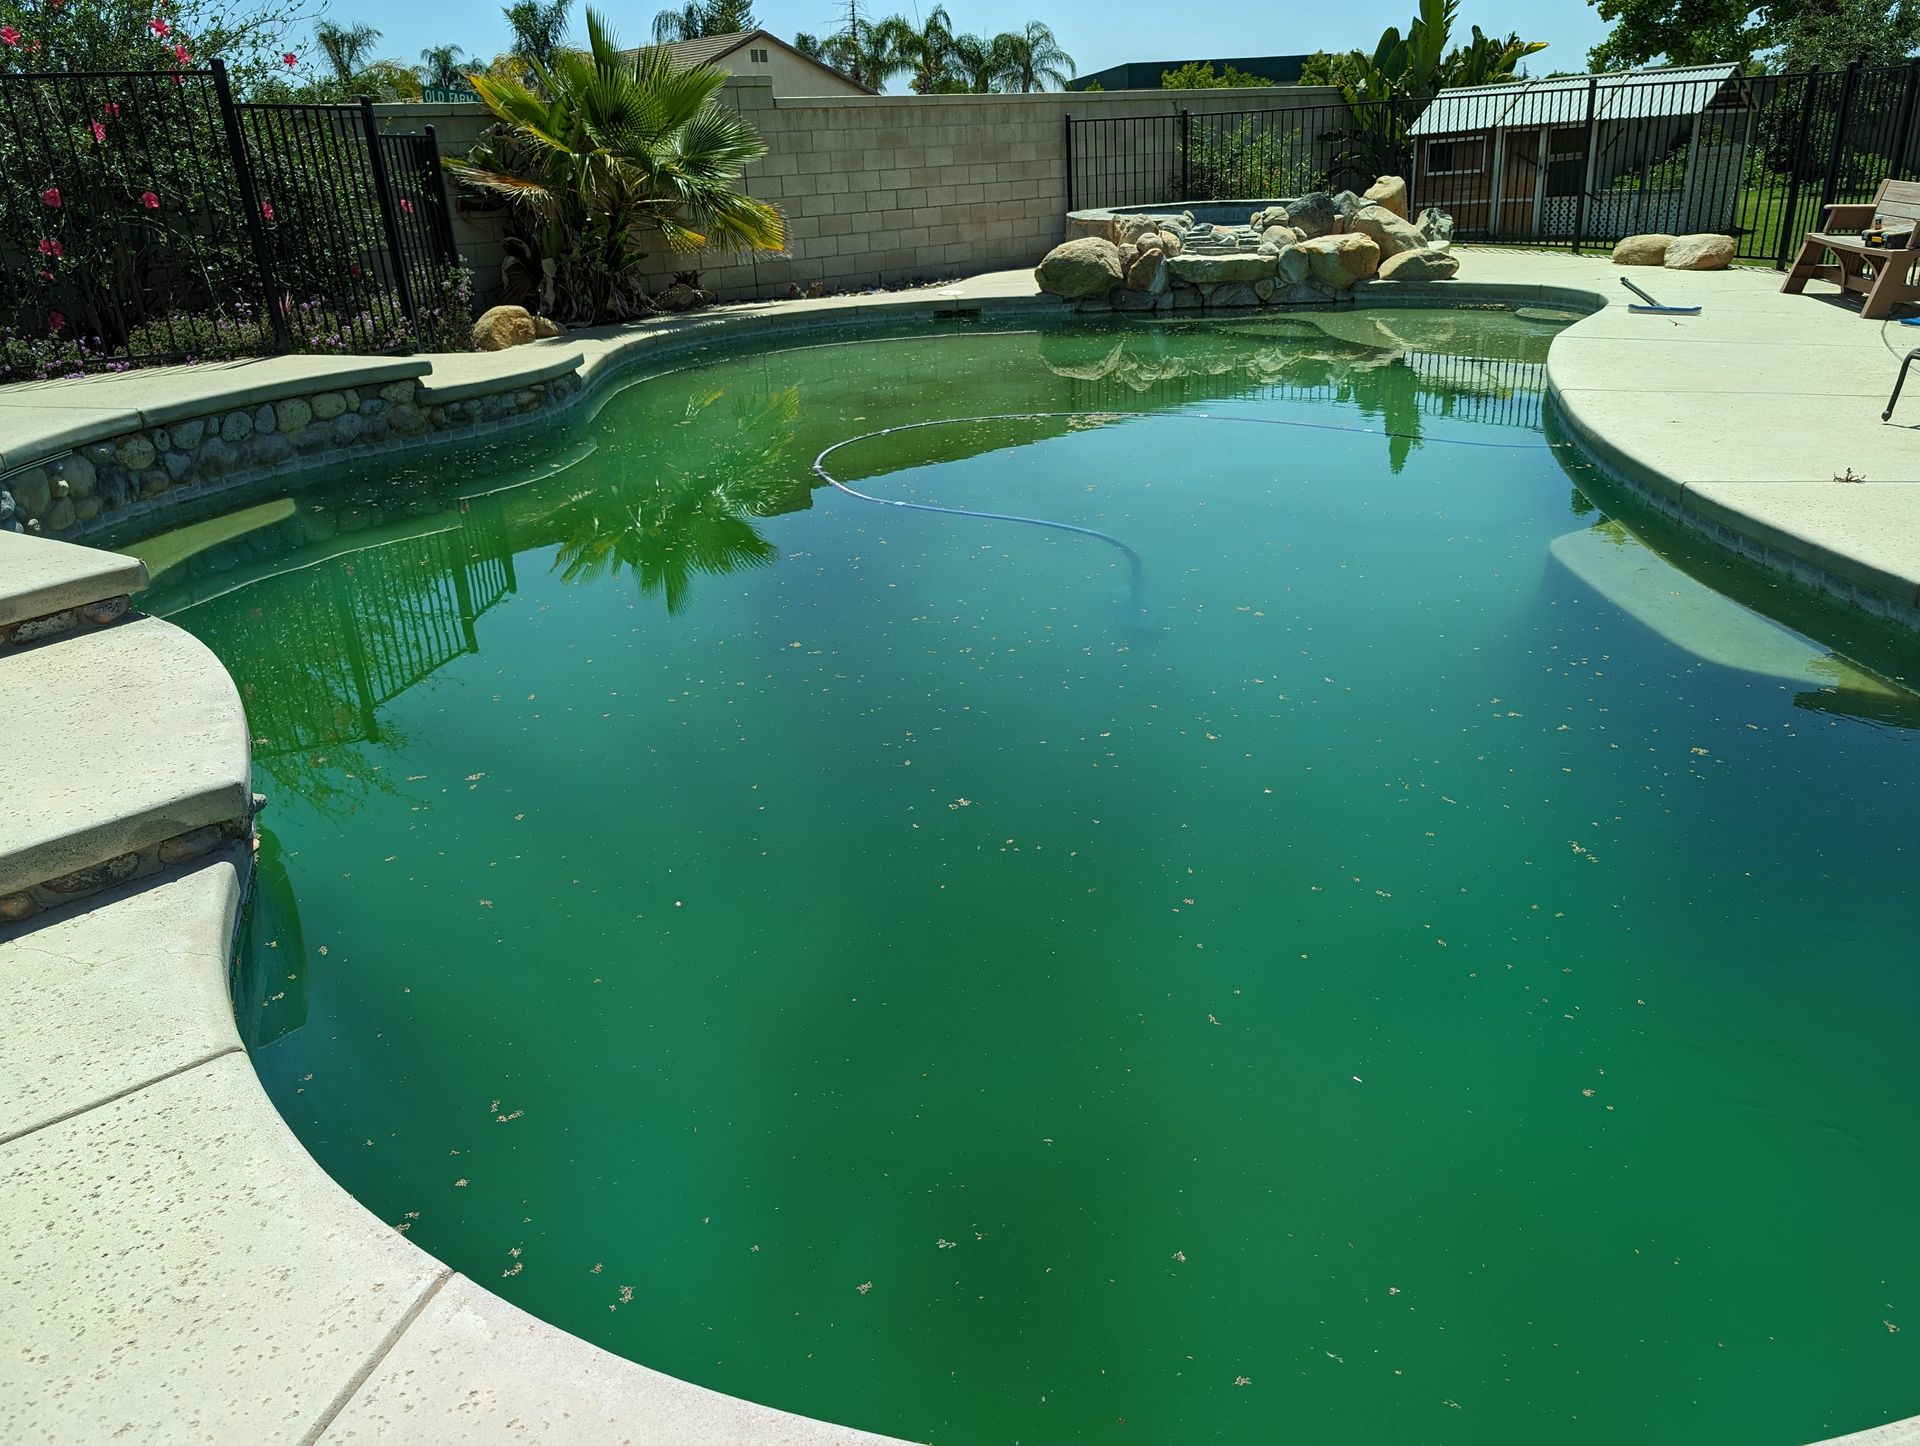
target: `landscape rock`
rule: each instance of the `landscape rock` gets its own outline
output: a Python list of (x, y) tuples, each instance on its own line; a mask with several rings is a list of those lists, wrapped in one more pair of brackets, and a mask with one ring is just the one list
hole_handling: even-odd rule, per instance
[(1664, 264), (1667, 251), (1675, 238), (1665, 233), (1643, 233), (1622, 238), (1613, 248), (1612, 260), (1615, 265), (1636, 266), (1659, 266)]
[(1363, 194), (1362, 199), (1370, 203), (1385, 208), (1404, 221), (1408, 216), (1406, 183), (1400, 176), (1381, 176)]
[(252, 413), (252, 426), (255, 434), (273, 434), (277, 428), (275, 409), (269, 404), (262, 404)]
[(1349, 232), (1324, 235), (1299, 243), (1297, 249), (1307, 254), (1311, 279), (1335, 290), (1347, 290), (1356, 282), (1374, 274), (1380, 260), (1380, 248), (1370, 236)]
[(291, 439), (276, 433), (256, 433), (249, 447), (249, 456), (256, 465), (271, 466), (287, 460), (294, 453)]
[(1338, 218), (1334, 228), (1336, 232), (1351, 230), (1353, 219), (1363, 207), (1365, 203), (1356, 194), (1349, 190), (1344, 190), (1333, 195), (1332, 202)]
[(313, 416), (322, 420), (331, 420), (344, 414), (349, 409), (346, 397), (340, 392), (330, 391), (316, 394), (311, 398), (311, 408)]
[(1323, 192), (1309, 192), (1287, 206), (1264, 213), (1269, 219), (1294, 229), (1305, 240), (1333, 233), (1340, 216), (1332, 197)]
[(236, 411), (228, 415), (221, 424), (220, 437), (229, 444), (246, 441), (252, 435), (253, 425), (251, 416), (247, 412)]
[(1217, 285), (1207, 299), (1208, 306), (1215, 308), (1249, 308), (1259, 305), (1259, 298), (1253, 285), (1240, 283)]
[(1457, 275), (1460, 267), (1459, 257), (1450, 251), (1440, 251), (1429, 247), (1397, 253), (1381, 263), (1378, 273), (1381, 280), (1418, 281), (1434, 281), (1451, 279)]
[(131, 435), (120, 442), (116, 450), (116, 461), (127, 470), (137, 472), (152, 466), (157, 456), (156, 448), (145, 436)]
[(475, 350), (496, 351), (531, 342), (536, 335), (532, 316), (524, 307), (513, 305), (491, 307), (473, 323), (471, 337)]
[(564, 334), (563, 328), (556, 322), (550, 318), (536, 314), (533, 318), (534, 329), (536, 338), (543, 339), (557, 338)]
[(1383, 258), (1390, 258), (1402, 252), (1425, 248), (1426, 241), (1418, 229), (1384, 206), (1368, 205), (1360, 209), (1349, 222), (1348, 231), (1365, 235), (1375, 241)]
[(314, 413), (310, 404), (302, 398), (283, 399), (275, 405), (274, 412), (277, 430), (284, 433), (294, 432), (304, 427), (312, 420)]
[(1703, 271), (1725, 269), (1733, 262), (1735, 243), (1733, 237), (1711, 233), (1693, 233), (1675, 237), (1666, 249), (1662, 264), (1668, 269)]
[(74, 507), (70, 499), (63, 497), (54, 500), (44, 520), (46, 531), (55, 532), (63, 531), (72, 526), (76, 519)]
[(216, 436), (207, 439), (201, 446), (197, 455), (197, 463), (201, 470), (215, 476), (222, 475), (234, 466), (236, 458), (233, 448), (222, 437)]
[(1042, 291), (1071, 301), (1103, 296), (1123, 279), (1118, 249), (1113, 243), (1096, 237), (1082, 237), (1057, 246), (1035, 267), (1035, 282)]
[(97, 481), (97, 470), (93, 462), (78, 453), (66, 457), (61, 464), (62, 475), (68, 483), (69, 494), (77, 500), (93, 497)]
[(1306, 281), (1310, 273), (1309, 255), (1297, 244), (1281, 248), (1276, 265), (1276, 278), (1285, 285), (1297, 285)]
[(1178, 232), (1163, 228), (1160, 233), (1162, 248), (1168, 256), (1178, 256), (1184, 248), (1183, 240)]
[(416, 436), (427, 430), (427, 418), (418, 406), (410, 402), (394, 405), (385, 418), (390, 430), (404, 436)]
[(170, 482), (178, 483), (186, 480), (193, 473), (193, 461), (191, 457), (179, 451), (169, 450), (161, 455), (161, 460)]
[(1159, 296), (1144, 291), (1121, 287), (1113, 290), (1110, 294), (1112, 307), (1116, 310), (1129, 311), (1149, 311), (1156, 308)]
[(1156, 297), (1167, 288), (1169, 278), (1168, 263), (1160, 252), (1155, 250), (1141, 253), (1127, 272), (1126, 286), (1128, 290)]
[(43, 467), (32, 467), (13, 476), (8, 483), (17, 508), (29, 517), (41, 517), (48, 511), (52, 502), (51, 480)]
[(384, 384), (380, 390), (380, 399), (390, 405), (398, 405), (412, 402), (417, 384), (410, 378)]
[(199, 446), (205, 434), (206, 428), (206, 419), (192, 419), (173, 424), (170, 429), (172, 446), (177, 449), (190, 452)]
[(1275, 275), (1277, 257), (1252, 253), (1236, 253), (1221, 255), (1182, 255), (1166, 263), (1174, 279), (1196, 285), (1247, 284)]
[(1261, 232), (1262, 241), (1271, 243), (1278, 247), (1292, 243), (1303, 238), (1299, 232), (1284, 224), (1273, 224), (1263, 228)]

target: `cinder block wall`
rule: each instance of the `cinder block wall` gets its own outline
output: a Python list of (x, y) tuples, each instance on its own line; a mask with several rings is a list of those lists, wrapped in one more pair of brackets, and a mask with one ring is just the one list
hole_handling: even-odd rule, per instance
[[(775, 97), (765, 77), (735, 77), (723, 97), (757, 126), (770, 152), (746, 170), (743, 189), (778, 206), (788, 219), (789, 249), (779, 255), (658, 254), (649, 285), (663, 287), (677, 270), (699, 270), (705, 287), (727, 300), (783, 296), (792, 285), (840, 290), (1032, 265), (1063, 237), (1067, 205), (1065, 117), (1169, 117), (1183, 108), (1197, 115), (1254, 109), (1339, 106), (1339, 93), (1329, 88), (1011, 95)], [(488, 122), (485, 110), (471, 106), (384, 105), (377, 108), (386, 127), (406, 131), (433, 123), (444, 153), (461, 154)], [(1102, 152), (1081, 157), (1080, 175), (1100, 166), (1136, 181), (1159, 165), (1171, 172), (1170, 125), (1144, 126)], [(497, 288), (501, 229), (498, 217), (456, 206), (456, 234), (484, 298)]]

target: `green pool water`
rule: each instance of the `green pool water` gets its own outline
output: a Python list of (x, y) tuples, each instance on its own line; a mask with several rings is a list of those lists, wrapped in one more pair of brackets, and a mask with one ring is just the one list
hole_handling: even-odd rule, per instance
[[(1797, 1443), (1920, 1410), (1914, 822), (1920, 815), (1915, 650), (1894, 635), (1670, 535), (1594, 479), (1542, 418), (1547, 323), (1501, 313), (1367, 312), (1263, 322), (810, 334), (675, 358), (538, 436), (325, 477), (293, 494), (233, 498), (136, 549), (163, 568), (144, 602), (210, 643), (244, 690), (268, 812), (234, 990), (242, 1031), (273, 1100), (320, 1163), (383, 1220), (490, 1290), (599, 1345), (692, 1381), (792, 1410), (930, 1442)], [(835, 474), (869, 495), (1069, 523), (1107, 536), (880, 506), (821, 485), (809, 465), (833, 441), (910, 422), (989, 415), (1002, 420), (898, 431), (834, 451)]]

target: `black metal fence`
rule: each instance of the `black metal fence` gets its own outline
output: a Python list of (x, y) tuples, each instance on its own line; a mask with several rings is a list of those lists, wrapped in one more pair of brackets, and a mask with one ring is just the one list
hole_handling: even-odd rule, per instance
[(380, 135), (370, 101), (344, 105), (236, 105), (221, 64), (206, 69), (165, 72), (0, 74), (0, 378), (199, 357), (306, 350), (366, 353), (408, 351), (458, 263), (434, 135)]
[(1882, 178), (1920, 179), (1920, 59), (1902, 65), (1749, 77), (1732, 67), (1700, 67), (1491, 86), (1420, 102), (1286, 106), (1065, 120), (1068, 208), (1288, 198), (1309, 190), (1361, 189), (1378, 175), (1399, 174), (1408, 181), (1411, 207), (1446, 210), (1463, 240), (1582, 249), (1641, 232), (1720, 232), (1734, 236), (1739, 258), (1784, 266), (1825, 203), (1870, 200)]

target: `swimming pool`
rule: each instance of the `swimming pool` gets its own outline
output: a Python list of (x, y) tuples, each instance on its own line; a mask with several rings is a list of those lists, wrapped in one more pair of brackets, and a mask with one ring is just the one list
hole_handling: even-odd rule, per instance
[[(235, 990), (242, 1030), (274, 1101), (323, 1165), (380, 1216), (472, 1278), (563, 1327), (662, 1370), (775, 1405), (921, 1440), (1802, 1441), (1910, 1411), (1914, 1081), (1902, 1064), (1915, 1000), (1907, 833), (1919, 793), (1909, 644), (1670, 538), (1590, 475), (1541, 414), (1548, 321), (1496, 312), (1373, 312), (1221, 322), (824, 334), (676, 358), (543, 436), (241, 499), (139, 545), (158, 575), (145, 603), (208, 641), (242, 685), (270, 810)], [(866, 496), (1086, 528), (891, 508), (821, 483), (813, 464)]]

